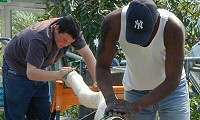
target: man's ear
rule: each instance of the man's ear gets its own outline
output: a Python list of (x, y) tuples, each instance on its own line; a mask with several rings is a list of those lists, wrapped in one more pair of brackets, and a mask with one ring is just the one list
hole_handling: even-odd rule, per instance
[(59, 25), (55, 25), (54, 29), (55, 27), (55, 31), (56, 29), (58, 32), (59, 28)]

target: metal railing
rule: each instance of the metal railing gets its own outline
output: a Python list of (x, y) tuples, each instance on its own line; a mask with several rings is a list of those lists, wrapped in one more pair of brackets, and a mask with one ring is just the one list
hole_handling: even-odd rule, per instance
[(0, 40), (0, 41), (3, 45), (7, 45), (8, 43), (11, 39), (9, 38), (5, 38), (1, 37)]
[[(200, 63), (200, 57), (185, 57), (185, 63), (184, 66), (185, 64), (186, 79), (189, 80), (187, 81), (191, 83), (193, 91), (199, 94), (200, 94), (200, 78), (198, 78), (200, 75), (200, 64), (197, 64), (195, 63), (198, 62)], [(194, 75), (193, 73), (192, 75), (192, 71), (197, 72), (197, 73), (198, 74), (196, 78)]]

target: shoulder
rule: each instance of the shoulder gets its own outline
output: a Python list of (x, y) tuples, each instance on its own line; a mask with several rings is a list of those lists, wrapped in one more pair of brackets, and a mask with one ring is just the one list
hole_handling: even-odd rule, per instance
[(121, 16), (122, 9), (117, 9), (111, 12), (107, 15), (106, 15), (105, 19), (106, 18), (109, 20), (116, 20), (116, 17), (118, 20)]
[(81, 49), (86, 46), (86, 42), (82, 31), (79, 36), (80, 37), (76, 39), (75, 42), (72, 43), (72, 46), (77, 50)]
[(101, 30), (103, 30), (103, 32), (106, 28), (108, 31), (108, 29), (112, 31), (112, 33), (119, 34), (120, 29), (121, 25), (121, 15), (122, 9), (118, 9), (113, 11), (112, 12), (105, 16), (104, 20), (103, 21), (101, 26)]
[(181, 19), (177, 18), (174, 14), (171, 14), (168, 19), (168, 20), (167, 24), (166, 29), (172, 31), (177, 30), (181, 32), (184, 32), (184, 28), (185, 30), (183, 23), (179, 20)]
[(173, 43), (177, 42), (175, 43), (179, 42), (183, 42), (185, 39), (185, 29), (184, 24), (179, 20), (181, 19), (177, 18), (174, 14), (171, 14), (168, 19), (167, 24), (166, 22), (165, 33), (164, 31), (165, 44), (166, 42), (168, 43), (175, 42)]

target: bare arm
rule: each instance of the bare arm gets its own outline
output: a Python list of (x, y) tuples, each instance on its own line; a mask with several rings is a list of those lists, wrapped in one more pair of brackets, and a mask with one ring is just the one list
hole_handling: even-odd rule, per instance
[[(184, 47), (185, 33), (184, 26), (180, 20), (175, 16), (171, 15), (166, 25), (164, 33), (164, 42), (166, 49), (165, 70), (166, 78), (163, 83), (162, 83), (157, 87), (150, 93), (145, 96), (137, 101), (133, 103), (130, 103), (124, 100), (116, 100), (114, 96), (114, 93), (112, 87), (112, 82), (110, 78), (110, 65), (115, 53), (116, 37), (117, 39), (115, 32), (113, 33), (113, 22), (108, 19), (109, 17), (105, 19), (102, 25), (101, 32), (101, 40), (99, 46), (97, 58), (97, 64), (96, 68), (97, 72), (97, 79), (98, 85), (104, 96), (107, 101), (107, 106), (109, 102), (110, 104), (106, 109), (107, 116), (109, 112), (113, 112), (120, 113), (128, 115), (132, 115), (135, 113), (139, 112), (140, 110), (150, 106), (160, 101), (168, 96), (174, 91), (175, 91), (180, 82), (182, 71), (184, 59)], [(116, 25), (114, 25), (115, 26), (115, 30), (117, 29)]]
[(48, 81), (59, 80), (63, 80), (63, 78), (68, 72), (73, 70), (73, 68), (67, 67), (65, 67), (61, 69), (58, 71), (48, 71), (40, 69), (28, 63), (27, 64), (27, 76), (30, 80), (41, 81)]
[(116, 47), (116, 43), (118, 39), (119, 35), (120, 27), (120, 19), (121, 21), (120, 13), (115, 12), (110, 14), (104, 19), (104, 20), (101, 27), (101, 39), (99, 42), (99, 44), (97, 54), (97, 64), (96, 66), (97, 82), (100, 89), (103, 94), (106, 101), (108, 103), (114, 99), (115, 99), (115, 95), (112, 86), (111, 75), (110, 71), (110, 67), (113, 59), (115, 55)]
[(95, 68), (96, 64), (96, 60), (92, 52), (88, 46), (86, 45), (85, 47), (79, 50), (78, 51), (78, 52), (84, 59), (89, 70), (91, 76), (94, 82), (96, 81), (96, 69)]
[(184, 58), (184, 47), (185, 33), (184, 26), (180, 20), (178, 20), (178, 18), (173, 15), (172, 14), (169, 18), (169, 21), (167, 22), (164, 34), (164, 41), (166, 49), (166, 53), (165, 68), (166, 77), (165, 81), (153, 90), (152, 92), (145, 96), (143, 98), (136, 102), (136, 107), (137, 105), (138, 110), (140, 110), (156, 103), (160, 101), (165, 98), (173, 92), (177, 87), (178, 86), (181, 79), (182, 70), (183, 66)]

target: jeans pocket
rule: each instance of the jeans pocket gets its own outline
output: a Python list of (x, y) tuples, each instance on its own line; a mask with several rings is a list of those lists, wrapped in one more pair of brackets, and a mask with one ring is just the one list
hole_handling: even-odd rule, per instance
[(12, 69), (8, 69), (7, 72), (7, 77), (10, 78), (14, 78), (12, 77), (17, 78), (21, 76), (21, 75), (14, 70)]

